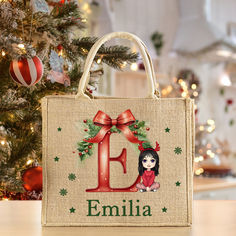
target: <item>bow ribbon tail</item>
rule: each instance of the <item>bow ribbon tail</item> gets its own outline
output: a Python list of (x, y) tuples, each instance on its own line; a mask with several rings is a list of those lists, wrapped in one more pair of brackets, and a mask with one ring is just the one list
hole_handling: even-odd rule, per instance
[(131, 130), (130, 130), (128, 126), (124, 125), (120, 125), (116, 128), (119, 128), (128, 140), (133, 143), (140, 143), (140, 139), (139, 141), (138, 138), (134, 136), (134, 135)]
[(96, 143), (97, 143), (101, 142), (108, 131), (110, 130), (111, 126), (103, 126), (97, 134), (96, 136), (88, 139), (84, 139), (85, 142)]

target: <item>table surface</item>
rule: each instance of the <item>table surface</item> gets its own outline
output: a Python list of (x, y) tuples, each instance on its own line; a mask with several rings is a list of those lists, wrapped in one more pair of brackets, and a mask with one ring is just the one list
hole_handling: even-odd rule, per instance
[(67, 236), (76, 235), (91, 236), (98, 235), (106, 236), (110, 235), (115, 236), (119, 235), (123, 236), (154, 235), (159, 235), (163, 236), (167, 235), (176, 236), (206, 236), (236, 236), (236, 201), (216, 201), (210, 200), (208, 201), (202, 200), (200, 201), (194, 201), (193, 218), (193, 223), (192, 227), (41, 227), (41, 201), (0, 201), (0, 235), (9, 236), (37, 236), (41, 235), (46, 236)]
[(193, 183), (194, 183), (193, 187), (194, 193), (206, 191), (216, 190), (220, 190), (230, 188), (236, 188), (236, 178), (230, 177), (220, 178), (216, 178), (198, 177), (194, 177), (194, 179)]

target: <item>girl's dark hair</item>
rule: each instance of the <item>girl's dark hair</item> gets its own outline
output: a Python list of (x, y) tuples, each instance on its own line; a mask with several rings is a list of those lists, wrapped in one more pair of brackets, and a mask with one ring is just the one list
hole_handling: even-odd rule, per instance
[(145, 156), (149, 154), (150, 156), (150, 153), (155, 160), (156, 160), (156, 164), (155, 165), (151, 170), (153, 170), (155, 172), (155, 176), (157, 176), (159, 173), (159, 157), (157, 153), (154, 149), (147, 149), (149, 150), (145, 150), (141, 152), (139, 156), (139, 160), (138, 167), (139, 174), (141, 177), (146, 169), (145, 167), (144, 169), (142, 162)]

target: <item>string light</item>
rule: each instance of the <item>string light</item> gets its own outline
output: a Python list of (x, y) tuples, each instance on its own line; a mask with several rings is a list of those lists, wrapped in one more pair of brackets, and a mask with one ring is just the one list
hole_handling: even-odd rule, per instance
[(21, 49), (25, 49), (25, 48), (24, 44), (18, 44), (18, 47)]
[(81, 49), (84, 53), (88, 53), (88, 50), (84, 48), (81, 48)]
[(127, 63), (128, 62), (124, 61), (121, 66), (121, 68), (125, 68), (127, 64)]
[(208, 151), (207, 149), (207, 153), (206, 151), (207, 155), (210, 155), (212, 151), (209, 149)]
[(211, 125), (215, 125), (215, 121), (211, 119), (208, 119), (207, 122), (207, 124)]
[(7, 54), (6, 53), (3, 49), (2, 51), (2, 55), (3, 57)]
[(196, 91), (194, 91), (193, 94), (194, 97), (197, 97), (198, 96), (198, 92)]
[(133, 71), (137, 71), (138, 67), (137, 63), (132, 63), (130, 67), (131, 70)]
[(6, 141), (5, 143), (5, 140), (1, 140), (1, 145), (5, 145)]
[(162, 93), (163, 96), (166, 96), (167, 94), (167, 90), (166, 89), (162, 89), (161, 93)]
[(197, 87), (197, 85), (196, 84), (192, 84), (191, 87), (194, 91)]
[(63, 56), (63, 50), (60, 50), (58, 53), (59, 56)]
[(220, 78), (220, 82), (219, 80), (220, 85), (225, 86), (231, 86), (232, 84), (232, 83), (228, 74), (224, 73)]
[(203, 156), (198, 156), (200, 157), (195, 157), (194, 160), (194, 162), (200, 162), (204, 160)]
[(170, 93), (173, 89), (173, 88), (170, 84), (167, 88), (167, 92)]
[(88, 14), (92, 13), (91, 12), (91, 11), (90, 7), (88, 3), (85, 3), (82, 7), (83, 11), (87, 13)]
[(101, 58), (98, 58), (96, 62), (98, 63), (96, 64), (100, 64), (102, 60)]
[(203, 161), (204, 159), (204, 157), (203, 156), (199, 156), (199, 161)]
[(204, 129), (205, 129), (203, 125), (202, 124), (199, 128), (200, 131), (204, 131)]
[(187, 91), (186, 93), (185, 91), (181, 93), (182, 98), (183, 97), (186, 97), (187, 95)]
[(204, 171), (204, 169), (202, 168), (200, 168), (196, 170), (195, 173), (197, 175), (199, 175), (203, 173)]
[(26, 165), (30, 165), (33, 161), (30, 159), (26, 162)]

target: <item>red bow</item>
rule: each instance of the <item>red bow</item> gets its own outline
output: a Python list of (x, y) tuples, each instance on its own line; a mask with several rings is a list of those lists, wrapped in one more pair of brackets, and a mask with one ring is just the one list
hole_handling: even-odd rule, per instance
[(101, 142), (106, 134), (111, 128), (114, 124), (119, 130), (123, 131), (122, 132), (129, 141), (133, 143), (138, 143), (140, 142), (137, 137), (135, 137), (131, 130), (130, 130), (128, 126), (134, 123), (135, 119), (130, 109), (128, 109), (120, 114), (116, 119), (111, 119), (111, 117), (102, 111), (98, 111), (93, 120), (94, 124), (102, 127), (95, 137), (83, 141), (94, 143), (98, 143)]

